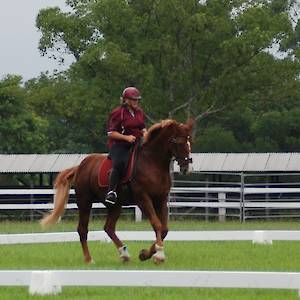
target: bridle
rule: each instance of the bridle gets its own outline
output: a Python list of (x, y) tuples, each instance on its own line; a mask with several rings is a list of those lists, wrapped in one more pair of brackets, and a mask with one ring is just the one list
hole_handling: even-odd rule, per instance
[[(189, 163), (192, 163), (192, 159), (189, 155), (191, 151), (190, 138), (190, 136), (178, 136), (171, 139), (171, 141), (172, 147), (171, 145), (172, 152), (172, 156), (173, 156), (175, 161), (177, 161), (179, 166), (181, 167), (185, 167), (188, 166)], [(178, 150), (180, 146), (186, 145), (186, 143), (189, 148), (189, 151), (188, 156), (180, 157), (178, 153), (181, 152)]]

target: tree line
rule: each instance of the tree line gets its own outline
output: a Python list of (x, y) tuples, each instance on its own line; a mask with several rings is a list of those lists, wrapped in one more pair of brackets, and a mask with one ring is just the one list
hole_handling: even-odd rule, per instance
[(300, 28), (298, 21), (298, 0), (185, 0), (65, 0), (70, 10), (65, 12), (56, 7), (42, 9), (37, 16), (36, 25), (41, 33), (39, 48), (41, 54), (63, 62), (66, 53), (74, 56), (74, 63), (65, 71), (52, 74), (44, 73), (25, 82), (20, 76), (13, 74), (8, 75), (0, 81), (0, 153), (85, 153), (106, 151), (106, 122), (110, 110), (119, 104), (119, 98), (124, 87), (134, 85), (141, 90), (143, 98), (141, 104), (146, 112), (148, 125), (170, 117), (182, 122), (192, 116), (195, 120), (193, 152), (255, 152), (300, 151), (300, 80), (299, 46)]

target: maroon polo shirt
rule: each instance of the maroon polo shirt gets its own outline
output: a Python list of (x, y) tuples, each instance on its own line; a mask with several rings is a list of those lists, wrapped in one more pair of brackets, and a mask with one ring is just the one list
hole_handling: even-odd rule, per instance
[[(122, 134), (127, 135), (132, 135), (137, 138), (141, 138), (143, 134), (142, 131), (145, 127), (145, 116), (143, 110), (140, 108), (135, 109), (133, 115), (126, 106), (120, 106), (112, 111), (109, 118), (108, 123), (108, 127), (107, 132), (116, 131)], [(125, 141), (117, 140), (109, 138), (108, 141), (108, 147), (111, 148), (115, 143), (121, 144), (128, 145), (131, 144)]]

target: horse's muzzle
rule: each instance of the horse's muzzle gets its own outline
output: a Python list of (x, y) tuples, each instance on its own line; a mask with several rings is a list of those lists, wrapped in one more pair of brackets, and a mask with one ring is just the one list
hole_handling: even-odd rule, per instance
[(188, 157), (183, 159), (179, 162), (180, 172), (181, 174), (185, 175), (189, 173), (189, 164), (192, 163), (192, 158), (190, 157)]

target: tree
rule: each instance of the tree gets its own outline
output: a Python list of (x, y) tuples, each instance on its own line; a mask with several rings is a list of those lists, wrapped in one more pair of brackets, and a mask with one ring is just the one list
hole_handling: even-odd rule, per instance
[(48, 124), (49, 123), (33, 112), (28, 104), (25, 90), (21, 85), (22, 78), (18, 76), (9, 76), (0, 81), (0, 140), (1, 138), (0, 151), (3, 153), (42, 153), (47, 150), (46, 129)]
[[(81, 124), (87, 129), (97, 110), (102, 123), (110, 109), (116, 105), (120, 92), (127, 85), (135, 85), (143, 91), (143, 104), (151, 123), (167, 117), (183, 120), (192, 115), (202, 125), (209, 124), (202, 119), (216, 112), (222, 112), (222, 117), (234, 110), (240, 110), (243, 116), (246, 108), (258, 117), (276, 105), (278, 110), (290, 109), (299, 102), (299, 63), (298, 58), (299, 46), (297, 42), (298, 27), (293, 28), (288, 12), (295, 1), (270, 0), (211, 0), (203, 1), (189, 0), (185, 1), (175, 0), (101, 0), (97, 1), (81, 0), (71, 0), (66, 2), (72, 7), (72, 12), (64, 13), (57, 8), (42, 10), (37, 18), (37, 25), (42, 33), (40, 48), (43, 54), (50, 54), (59, 59), (63, 58), (61, 51), (74, 54), (76, 61), (65, 75), (69, 83), (71, 98), (65, 102), (80, 109), (80, 105), (90, 105), (92, 110), (83, 111), (86, 115)], [(291, 51), (283, 61), (275, 57), (271, 50), (276, 42), (282, 49)], [(237, 132), (232, 131), (235, 139), (240, 140)], [(248, 138), (254, 142), (255, 138), (248, 133)], [(77, 113), (73, 125), (79, 119)], [(107, 99), (117, 99), (112, 102)], [(208, 119), (214, 121), (216, 117)]]
[(88, 82), (80, 81), (67, 81), (63, 75), (54, 77), (41, 76), (34, 80), (29, 81), (26, 86), (32, 109), (48, 121), (49, 126), (47, 130), (48, 144), (48, 148), (50, 152), (63, 153), (86, 153), (96, 151), (103, 152), (105, 149), (106, 138), (103, 137), (106, 116), (102, 113), (103, 107), (103, 103), (99, 101), (95, 89), (91, 89)]
[(253, 132), (256, 137), (255, 142), (257, 146), (259, 151), (268, 151), (268, 145), (272, 146), (273, 151), (283, 151), (288, 152), (299, 151), (300, 143), (300, 124), (299, 126), (300, 108), (297, 108), (287, 111), (280, 112), (276, 111), (271, 111), (265, 114), (258, 120), (254, 123), (252, 128)]

